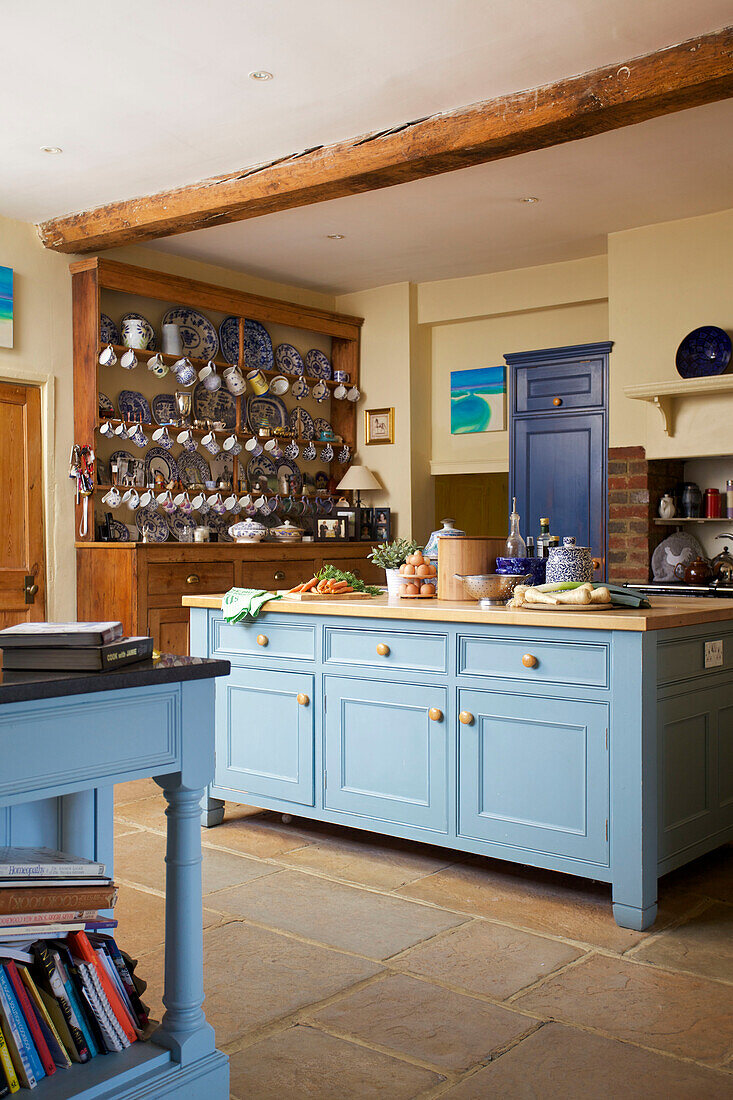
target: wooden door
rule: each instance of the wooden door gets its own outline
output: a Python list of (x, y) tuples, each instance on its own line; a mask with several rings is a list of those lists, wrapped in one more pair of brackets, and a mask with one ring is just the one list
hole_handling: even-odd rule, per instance
[(189, 608), (180, 606), (170, 608), (156, 609), (150, 609), (148, 613), (148, 634), (153, 637), (154, 648), (161, 653), (180, 655), (189, 655)]
[(0, 481), (3, 497), (2, 520), (0, 524), (0, 628), (24, 621), (42, 621), (45, 616), (45, 562), (42, 483), (42, 449), (40, 391), (37, 387), (0, 383)]

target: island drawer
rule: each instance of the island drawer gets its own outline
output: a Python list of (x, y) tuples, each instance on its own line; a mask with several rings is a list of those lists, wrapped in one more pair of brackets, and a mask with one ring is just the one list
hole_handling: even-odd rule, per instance
[(446, 674), (448, 658), (448, 634), (382, 629), (343, 628), (326, 626), (324, 630), (324, 662), (328, 664), (357, 665), (367, 666), (370, 671), (397, 669)]
[(605, 642), (539, 640), (531, 635), (524, 637), (485, 634), (481, 635), (459, 634), (457, 652), (459, 675), (481, 678), (515, 679), (527, 683), (538, 682), (544, 685), (570, 685), (601, 688), (607, 688), (609, 684), (609, 645)]
[(294, 623), (273, 622), (271, 616), (267, 615), (255, 622), (229, 623), (222, 619), (214, 619), (211, 625), (210, 656), (228, 659), (234, 664), (241, 664), (240, 658), (255, 656), (259, 659), (292, 659), (314, 660), (316, 653), (316, 628), (312, 622)]

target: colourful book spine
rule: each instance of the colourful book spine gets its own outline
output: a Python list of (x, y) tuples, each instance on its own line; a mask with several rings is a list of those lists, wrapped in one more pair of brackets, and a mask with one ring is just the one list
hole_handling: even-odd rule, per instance
[(56, 1066), (66, 1068), (70, 1067), (71, 1062), (61, 1038), (47, 1010), (40, 993), (32, 977), (27, 965), (19, 964), (18, 970), (25, 986), (30, 1000)]
[(34, 944), (32, 949), (39, 968), (44, 977), (50, 993), (57, 1002), (67, 1026), (80, 1062), (87, 1062), (91, 1056), (70, 1004), (69, 1004), (61, 978), (56, 970), (55, 963), (47, 947), (41, 940)]
[(4, 970), (0, 965), (0, 1024), (3, 1028), (17, 1075), (22, 1085), (27, 1088), (35, 1088), (37, 1083), (34, 1067), (30, 1057), (29, 1047), (31, 1043), (30, 1036), (22, 1020), (20, 1011), (14, 999), (11, 985)]
[(100, 1053), (86, 1009), (86, 1004), (81, 995), (81, 983), (75, 965), (70, 962), (68, 954), (65, 960), (58, 959), (59, 968), (65, 977), (65, 986), (69, 1000), (76, 1014), (92, 1058)]
[(145, 1007), (142, 1002), (133, 981), (131, 974), (123, 956), (114, 939), (110, 936), (98, 936), (93, 942), (106, 950), (113, 962), (118, 972), (138, 1021), (138, 1025), (143, 1028), (147, 1025), (149, 1017)]
[(51, 1056), (50, 1051), (41, 1030), (23, 982), (18, 971), (16, 964), (13, 960), (8, 960), (3, 966), (12, 985), (15, 996), (25, 1019), (45, 1074), (50, 1076), (56, 1072), (56, 1067)]
[(70, 932), (66, 940), (73, 953), (83, 961), (94, 966), (96, 970), (103, 990), (117, 1020), (130, 1043), (137, 1041), (137, 1034), (129, 1019), (118, 994), (111, 981), (106, 971), (98, 959), (95, 951), (84, 931)]
[(20, 1086), (2, 1029), (0, 1027), (0, 1072), (7, 1082), (8, 1090), (8, 1094), (14, 1093), (18, 1091)]

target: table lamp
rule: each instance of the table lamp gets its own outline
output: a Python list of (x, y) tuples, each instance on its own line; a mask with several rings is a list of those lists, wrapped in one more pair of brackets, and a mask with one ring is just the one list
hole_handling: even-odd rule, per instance
[(381, 490), (382, 487), (376, 477), (366, 466), (352, 465), (348, 470), (337, 486), (337, 491), (346, 490), (355, 491), (357, 495), (356, 505), (357, 509), (361, 509), (361, 502), (360, 495), (361, 491)]

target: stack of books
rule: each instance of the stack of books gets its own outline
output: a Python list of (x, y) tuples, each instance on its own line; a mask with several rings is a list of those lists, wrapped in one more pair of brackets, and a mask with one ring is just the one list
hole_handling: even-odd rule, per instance
[(0, 630), (0, 647), (3, 657), (3, 670), (18, 673), (41, 669), (56, 672), (107, 671), (152, 657), (153, 639), (149, 637), (124, 637), (122, 622), (86, 622), (64, 623), (29, 622), (19, 624)]
[(148, 1022), (148, 1013), (140, 998), (145, 986), (134, 974), (135, 963), (120, 951), (112, 934), (117, 922), (99, 910), (113, 910), (117, 892), (102, 864), (46, 848), (0, 848), (0, 1098), (24, 1088), (34, 1088), (41, 1079), (102, 1054), (121, 1051), (142, 1037)]

